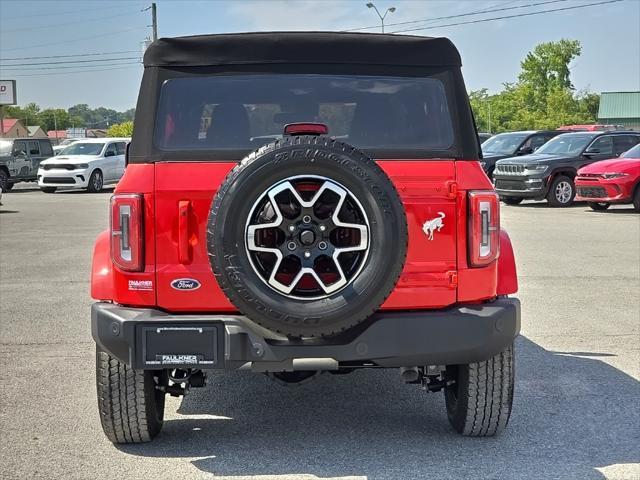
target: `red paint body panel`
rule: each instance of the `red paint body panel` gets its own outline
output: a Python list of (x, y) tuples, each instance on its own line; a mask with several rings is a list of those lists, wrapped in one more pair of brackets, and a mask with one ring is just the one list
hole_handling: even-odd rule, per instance
[[(111, 265), (108, 233), (101, 234), (96, 244), (92, 280), (92, 297), (132, 306), (157, 306), (168, 311), (183, 312), (236, 312), (235, 308), (221, 291), (211, 271), (207, 251), (207, 222), (213, 196), (235, 162), (169, 162), (129, 166), (117, 189), (116, 193), (144, 193), (145, 269), (139, 273), (124, 272)], [(460, 302), (475, 302), (495, 297), (498, 288), (513, 290), (515, 267), (509, 242), (510, 256), (482, 268), (469, 268), (467, 261), (467, 190), (492, 190), (490, 182), (477, 162), (442, 160), (417, 161), (413, 160), (387, 160), (377, 162), (396, 186), (407, 215), (409, 242), (406, 263), (396, 287), (381, 308), (387, 310), (430, 309), (442, 308)], [(189, 291), (174, 290), (170, 283), (177, 278), (192, 278), (200, 282), (201, 288)], [(442, 227), (430, 241), (423, 230), (424, 222), (441, 216), (440, 211), (444, 215)], [(131, 282), (149, 279), (154, 287), (148, 291), (131, 289)], [(511, 280), (498, 283), (498, 272), (512, 276)]]
[[(201, 311), (232, 312), (236, 311), (219, 287), (212, 273), (207, 252), (207, 222), (213, 196), (230, 170), (235, 166), (235, 162), (182, 162), (178, 163), (157, 163), (155, 171), (156, 199), (157, 214), (155, 219), (157, 256), (156, 257), (156, 275), (158, 306), (171, 311)], [(188, 215), (189, 259), (184, 264), (180, 260), (180, 231), (179, 210), (181, 201), (189, 201)], [(202, 286), (196, 290), (182, 291), (173, 289), (170, 284), (174, 280), (180, 278), (189, 278), (198, 280)]]
[[(394, 183), (404, 205), (408, 223), (409, 241), (406, 262), (397, 285), (381, 309), (404, 309), (439, 308), (456, 303), (456, 288), (449, 278), (449, 272), (456, 272), (456, 244), (457, 230), (455, 220), (457, 212), (456, 197), (450, 194), (449, 185), (455, 181), (455, 162), (451, 161), (420, 162), (395, 160), (377, 162)], [(425, 221), (440, 217), (439, 212), (444, 213), (443, 228), (434, 235), (434, 239), (429, 241), (422, 228)]]
[[(617, 158), (593, 163), (580, 169), (575, 181), (576, 187), (597, 187), (603, 188), (606, 196), (601, 196), (595, 197), (578, 194), (575, 200), (612, 203), (631, 203), (636, 186), (640, 183), (640, 159), (624, 158)], [(606, 179), (601, 176), (605, 173), (617, 173), (626, 174), (626, 176), (618, 178)]]
[(517, 273), (514, 253), (511, 241), (507, 232), (503, 229), (500, 230), (500, 255), (498, 261), (498, 282), (496, 292), (497, 295), (507, 295), (516, 293), (518, 289)]
[(113, 298), (113, 266), (110, 255), (110, 230), (105, 230), (99, 234), (94, 245), (92, 261), (91, 285), (90, 294), (93, 299), (105, 301), (111, 301)]

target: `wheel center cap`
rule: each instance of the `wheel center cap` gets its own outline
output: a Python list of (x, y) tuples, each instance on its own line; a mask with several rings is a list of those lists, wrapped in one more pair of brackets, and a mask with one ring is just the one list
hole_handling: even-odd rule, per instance
[(313, 231), (309, 230), (304, 230), (304, 231), (300, 233), (300, 240), (303, 245), (308, 246), (313, 244), (315, 240), (315, 235)]

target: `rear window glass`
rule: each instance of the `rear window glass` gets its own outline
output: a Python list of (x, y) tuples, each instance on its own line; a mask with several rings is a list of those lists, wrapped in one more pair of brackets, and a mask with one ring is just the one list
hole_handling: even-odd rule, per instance
[(443, 82), (438, 78), (370, 76), (288, 74), (284, 75), (242, 75), (177, 78), (166, 81), (162, 87), (155, 134), (155, 145), (162, 150), (192, 150), (253, 149), (281, 137), (285, 124), (300, 122), (317, 122), (327, 124), (330, 135), (360, 148), (392, 150), (449, 150), (454, 144), (453, 126)]

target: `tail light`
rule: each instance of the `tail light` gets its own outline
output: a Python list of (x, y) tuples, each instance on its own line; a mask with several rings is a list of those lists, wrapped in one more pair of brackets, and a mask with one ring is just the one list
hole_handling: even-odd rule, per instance
[(139, 194), (116, 194), (111, 199), (111, 254), (113, 263), (122, 270), (133, 272), (142, 271), (144, 267), (143, 244), (143, 196)]
[(468, 193), (469, 201), (469, 235), (468, 239), (469, 259), (471, 266), (478, 267), (486, 266), (495, 260), (499, 254), (499, 233), (500, 229), (499, 206), (499, 197), (494, 191), (473, 191)]

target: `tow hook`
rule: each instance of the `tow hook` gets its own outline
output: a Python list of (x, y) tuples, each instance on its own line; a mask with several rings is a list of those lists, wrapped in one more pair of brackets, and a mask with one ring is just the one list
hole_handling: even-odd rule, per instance
[(161, 376), (161, 383), (155, 386), (157, 390), (175, 397), (183, 396), (187, 394), (191, 388), (200, 388), (206, 386), (206, 375), (202, 370), (182, 369), (175, 369), (173, 370), (165, 370)]

